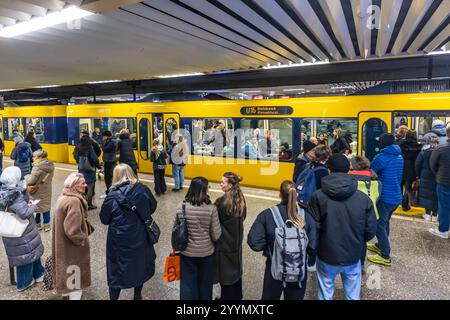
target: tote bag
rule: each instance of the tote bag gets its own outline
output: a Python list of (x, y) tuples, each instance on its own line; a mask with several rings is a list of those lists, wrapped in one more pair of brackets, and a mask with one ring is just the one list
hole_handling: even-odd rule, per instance
[(29, 219), (25, 220), (18, 218), (15, 213), (7, 212), (7, 208), (5, 211), (0, 211), (0, 236), (3, 237), (16, 238), (21, 237), (29, 224)]
[(164, 279), (166, 283), (172, 282), (175, 281), (180, 280), (180, 256), (176, 254), (173, 250), (166, 258), (164, 270)]

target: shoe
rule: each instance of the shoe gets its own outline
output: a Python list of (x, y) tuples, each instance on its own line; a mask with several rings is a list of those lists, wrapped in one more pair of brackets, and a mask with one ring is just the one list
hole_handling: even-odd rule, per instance
[(43, 227), (41, 223), (37, 224), (37, 228), (39, 232), (40, 231), (44, 228)]
[(426, 214), (423, 214), (423, 218), (427, 221), (432, 221), (432, 216), (428, 214), (424, 213)]
[(140, 292), (139, 294), (135, 294), (134, 296), (134, 300), (143, 300), (142, 294)]
[(368, 244), (367, 247), (368, 250), (375, 253), (379, 255), (381, 254), (381, 250), (374, 244)]
[(42, 276), (36, 279), (35, 280), (36, 283), (40, 283), (43, 282), (44, 278), (44, 275), (42, 275)]
[(446, 232), (440, 232), (438, 228), (431, 228), (430, 227), (429, 232), (432, 234), (440, 237), (444, 239), (449, 239), (448, 231)]
[(28, 286), (25, 286), (27, 287), (21, 289), (17, 289), (18, 292), (22, 292), (33, 286), (35, 284), (35, 280), (33, 278), (31, 282)]
[(316, 268), (316, 264), (315, 264), (311, 266), (308, 265), (307, 267), (307, 271), (310, 272), (317, 272)]
[(438, 216), (431, 216), (431, 221), (434, 222), (438, 222)]
[(173, 192), (177, 192), (181, 190), (180, 189), (174, 188), (172, 190)]
[(97, 206), (89, 206), (88, 209), (88, 211), (97, 209)]
[(381, 265), (390, 266), (391, 266), (391, 259), (386, 259), (377, 254), (375, 255), (368, 255), (368, 257), (367, 257), (370, 262)]
[(51, 231), (51, 225), (49, 224), (44, 224), (44, 231), (47, 232)]
[(101, 199), (104, 199), (108, 196), (105, 194), (98, 197)]

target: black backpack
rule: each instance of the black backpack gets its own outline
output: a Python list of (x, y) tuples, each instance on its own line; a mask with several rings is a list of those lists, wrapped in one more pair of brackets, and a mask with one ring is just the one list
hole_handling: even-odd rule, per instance
[(176, 222), (172, 230), (172, 236), (171, 240), (173, 249), (176, 251), (183, 251), (187, 248), (188, 242), (188, 231), (186, 217), (186, 203), (187, 202), (183, 201), (182, 208), (182, 218), (177, 219), (178, 223)]

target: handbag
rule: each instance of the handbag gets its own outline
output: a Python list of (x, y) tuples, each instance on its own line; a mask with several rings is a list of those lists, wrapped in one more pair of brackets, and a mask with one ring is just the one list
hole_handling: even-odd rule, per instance
[(45, 270), (43, 279), (43, 283), (42, 290), (45, 291), (50, 291), (54, 289), (54, 261), (53, 256), (49, 256), (46, 260), (44, 268)]
[(164, 274), (163, 276), (166, 283), (176, 281), (181, 279), (180, 274), (181, 274), (180, 269), (181, 269), (180, 264), (181, 264), (180, 257), (177, 253), (176, 255), (174, 250), (167, 256), (166, 257), (164, 270)]
[(0, 211), (0, 237), (18, 238), (22, 236), (29, 224), (29, 219), (22, 219), (18, 217), (15, 213), (8, 212), (6, 207), (5, 211)]
[(30, 195), (34, 195), (38, 190), (39, 189), (38, 185), (45, 183), (45, 182), (49, 176), (49, 173), (47, 173), (45, 177), (38, 183), (35, 185), (28, 185), (27, 187), (27, 191)]
[(88, 172), (95, 172), (95, 168), (91, 163), (88, 156), (79, 156), (79, 158), (78, 169), (81, 170)]
[(95, 229), (91, 223), (89, 221), (87, 217), (85, 217), (85, 221), (86, 223), (88, 236), (90, 236), (95, 230)]
[(183, 201), (182, 206), (182, 218), (178, 219), (174, 226), (172, 230), (172, 235), (171, 239), (172, 247), (175, 251), (184, 251), (186, 248), (188, 244), (188, 231), (186, 219), (186, 203), (187, 202)]

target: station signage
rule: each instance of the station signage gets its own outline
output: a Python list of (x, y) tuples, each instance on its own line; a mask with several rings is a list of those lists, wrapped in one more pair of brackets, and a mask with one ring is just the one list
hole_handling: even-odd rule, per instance
[(242, 116), (243, 115), (255, 115), (253, 116), (260, 115), (291, 115), (293, 112), (293, 108), (288, 106), (255, 106), (253, 107), (242, 107), (240, 111)]

